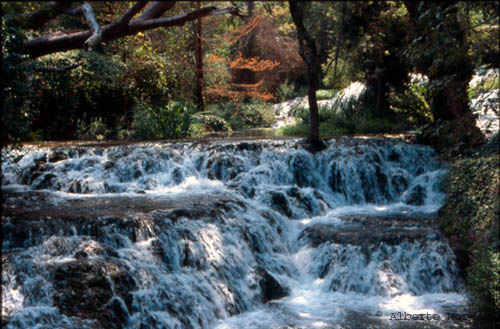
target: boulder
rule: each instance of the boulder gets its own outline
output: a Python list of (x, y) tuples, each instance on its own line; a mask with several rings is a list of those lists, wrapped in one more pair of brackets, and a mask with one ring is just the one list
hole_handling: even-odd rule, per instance
[[(64, 263), (58, 265), (54, 272), (54, 304), (64, 315), (79, 317), (85, 319), (96, 319), (105, 328), (122, 328), (128, 319), (128, 309), (133, 301), (129, 292), (136, 290), (136, 284), (124, 266), (112, 260), (94, 259), (84, 258)], [(124, 305), (119, 302), (118, 298), (124, 301)]]
[(257, 268), (256, 273), (259, 277), (258, 281), (261, 289), (262, 295), (262, 302), (267, 303), (270, 301), (282, 298), (289, 294), (289, 290), (281, 285), (276, 279), (263, 268)]

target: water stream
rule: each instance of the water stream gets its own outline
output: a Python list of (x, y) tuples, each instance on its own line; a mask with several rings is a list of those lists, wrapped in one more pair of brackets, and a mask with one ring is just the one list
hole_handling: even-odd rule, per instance
[(452, 251), (438, 229), (436, 213), (444, 201), (442, 183), (447, 171), (432, 149), (395, 139), (342, 138), (330, 141), (326, 150), (312, 154), (297, 140), (210, 143), (142, 144), (103, 147), (95, 146), (26, 147), (3, 153), (2, 174), (2, 263), (2, 319), (8, 328), (364, 328), (463, 328), (470, 324), (469, 319), (448, 320), (449, 314), (464, 316), (467, 298)]

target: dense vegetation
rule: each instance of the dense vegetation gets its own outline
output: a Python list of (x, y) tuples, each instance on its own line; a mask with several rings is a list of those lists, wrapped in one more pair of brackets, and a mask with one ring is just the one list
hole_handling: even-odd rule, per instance
[(499, 220), (500, 216), (499, 197), (500, 175), (499, 171), (500, 165), (499, 145), (500, 137), (497, 133), (491, 141), (477, 153), (457, 157), (453, 162), (450, 171), (447, 189), (448, 195), (445, 205), (440, 211), (441, 228), (449, 238), (457, 256), (461, 267), (465, 270), (467, 283), (477, 302), (478, 309), (491, 318), (494, 314), (500, 320), (500, 235)]
[[(98, 139), (141, 139), (197, 137), (218, 129), (227, 134), (236, 130), (271, 127), (273, 119), (269, 104), (307, 94), (312, 82), (319, 95), (334, 95), (353, 81), (361, 81), (369, 87), (361, 102), (336, 105), (330, 109), (319, 108), (318, 121), (322, 137), (339, 134), (402, 131), (419, 127), (437, 120), (466, 121), (467, 134), (475, 134), (464, 88), (475, 69), (498, 67), (498, 5), (494, 2), (434, 4), (429, 3), (367, 2), (299, 3), (291, 8), (288, 2), (178, 2), (163, 9), (168, 17), (186, 13), (196, 13), (206, 7), (235, 5), (229, 14), (200, 16), (183, 22), (180, 26), (168, 26), (136, 32), (94, 45), (92, 51), (85, 50), (86, 44), (65, 52), (32, 46), (44, 36), (72, 36), (89, 29), (80, 16), (52, 14), (48, 4), (35, 2), (2, 2), (2, 46), (3, 60), (2, 140), (7, 143), (25, 140)], [(90, 2), (96, 21), (103, 29), (122, 18), (123, 13), (132, 8), (129, 3)], [(296, 127), (285, 127), (278, 133), (306, 135), (312, 122), (308, 109), (294, 111), (301, 121)], [(308, 78), (307, 57), (314, 45), (314, 78)], [(411, 83), (410, 75), (417, 72), (429, 76), (428, 83)], [(301, 53), (297, 40), (297, 31), (308, 34)], [(300, 19), (304, 31), (297, 30), (290, 8)], [(142, 17), (155, 6), (142, 9), (138, 6), (136, 16)], [(444, 52), (448, 44), (453, 44), (456, 51)], [(67, 10), (67, 6), (56, 2), (57, 10)]]

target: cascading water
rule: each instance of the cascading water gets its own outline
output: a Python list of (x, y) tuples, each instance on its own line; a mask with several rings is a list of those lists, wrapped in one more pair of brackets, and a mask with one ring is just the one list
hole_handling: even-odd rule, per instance
[[(311, 154), (297, 141), (277, 141), (214, 143), (143, 144), (108, 147), (28, 147), (3, 153), (2, 184), (4, 214), (2, 218), (2, 319), (8, 328), (375, 328), (406, 326), (421, 328), (455, 327), (458, 322), (446, 320), (448, 313), (462, 314), (467, 300), (451, 250), (437, 228), (435, 215), (445, 198), (439, 187), (447, 171), (430, 148), (406, 143), (396, 139), (359, 139), (329, 141), (327, 150)], [(431, 318), (407, 321), (404, 316), (429, 313)], [(458, 326), (463, 327), (469, 323), (461, 318)]]

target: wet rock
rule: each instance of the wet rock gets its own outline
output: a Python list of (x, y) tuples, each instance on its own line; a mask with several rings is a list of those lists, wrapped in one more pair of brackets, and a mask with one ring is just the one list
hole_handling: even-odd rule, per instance
[(35, 162), (36, 163), (32, 166), (31, 166), (24, 168), (21, 174), (21, 178), (22, 184), (27, 185), (31, 185), (35, 180), (46, 172), (51, 170), (55, 167), (51, 164), (47, 164), (44, 159), (43, 161)]
[(56, 175), (52, 173), (46, 173), (42, 176), (37, 178), (33, 183), (32, 188), (36, 190), (41, 189), (47, 189), (53, 186), (53, 179), (55, 179)]
[(172, 176), (171, 176), (175, 184), (180, 184), (184, 179), (184, 175), (181, 167), (176, 167), (172, 172)]
[(406, 204), (418, 206), (423, 205), (426, 194), (424, 187), (417, 185), (404, 196), (404, 201)]
[(271, 200), (272, 204), (271, 205), (272, 208), (284, 214), (288, 217), (292, 217), (292, 213), (289, 207), (288, 201), (286, 197), (283, 193), (279, 192), (270, 192)]
[(115, 297), (110, 300), (110, 302), (103, 307), (100, 315), (101, 317), (99, 322), (108, 328), (112, 329), (116, 328), (117, 329), (121, 328), (126, 327), (130, 319), (130, 315), (127, 307), (121, 299)]
[(210, 179), (224, 180), (229, 180), (233, 179), (240, 173), (244, 171), (244, 166), (243, 162), (239, 159), (235, 157), (229, 157), (228, 155), (215, 153), (209, 158), (207, 168), (208, 166), (208, 170), (207, 177)]
[(342, 244), (361, 245), (365, 246), (378, 244), (382, 242), (389, 245), (397, 245), (405, 241), (426, 240), (438, 240), (440, 236), (436, 226), (436, 220), (432, 218), (423, 219), (425, 218), (383, 217), (372, 217), (371, 216), (351, 216), (343, 218), (343, 225), (320, 224), (316, 224), (306, 227), (299, 238), (304, 238), (315, 248), (324, 243), (333, 243)]
[(104, 165), (104, 169), (107, 170), (108, 170), (114, 167), (115, 166), (115, 162), (113, 161), (106, 161)]
[(308, 213), (314, 215), (316, 215), (318, 212), (315, 206), (314, 207), (315, 200), (314, 200), (309, 196), (302, 193), (299, 188), (293, 187), (286, 193), (291, 197), (294, 198), (297, 207), (303, 209)]
[(86, 153), (87, 152), (85, 148), (73, 148), (68, 151), (68, 156), (71, 158), (75, 158), (80, 157)]
[(49, 155), (48, 160), (51, 164), (52, 163), (64, 160), (68, 158), (68, 155), (64, 153), (64, 152), (60, 150), (56, 150)]
[(389, 161), (391, 161), (396, 162), (400, 160), (400, 155), (394, 150), (392, 150), (388, 157)]
[(81, 194), (82, 192), (82, 186), (80, 181), (78, 180), (76, 180), (72, 182), (68, 190), (68, 192), (72, 193), (76, 193)]
[[(130, 308), (132, 301), (128, 293), (136, 289), (136, 284), (125, 267), (115, 262), (108, 260), (92, 259), (84, 258), (58, 265), (54, 272), (54, 305), (64, 314), (70, 316), (75, 316), (86, 319), (96, 319), (105, 328), (121, 328), (127, 317), (127, 312), (124, 308)], [(118, 297), (125, 301), (126, 307), (123, 307), (111, 299), (114, 297)]]
[(282, 298), (289, 294), (289, 290), (281, 285), (276, 279), (263, 268), (257, 268), (256, 272), (259, 278), (258, 281), (261, 289), (262, 295), (262, 302), (266, 303), (270, 301)]
[(330, 177), (329, 184), (333, 191), (339, 193), (343, 193), (345, 194), (344, 188), (342, 180), (342, 175), (341, 170), (335, 161), (332, 165), (331, 169), (331, 173)]
[(74, 255), (75, 258), (86, 258), (90, 256), (111, 257), (119, 258), (119, 254), (112, 248), (110, 247), (95, 241), (89, 241), (78, 248)]
[(391, 183), (394, 189), (397, 194), (400, 194), (408, 188), (408, 184), (406, 178), (402, 175), (401, 175), (397, 174), (399, 175), (394, 175), (391, 179)]
[(297, 153), (291, 160), (289, 164), (293, 171), (293, 174), (295, 179), (295, 183), (300, 187), (307, 187), (312, 186), (312, 180), (311, 173), (314, 172), (309, 158), (305, 154)]

